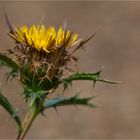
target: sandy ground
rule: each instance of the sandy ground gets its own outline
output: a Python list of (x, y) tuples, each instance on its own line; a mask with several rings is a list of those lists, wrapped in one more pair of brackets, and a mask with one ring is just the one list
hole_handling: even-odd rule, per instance
[[(72, 138), (78, 139), (95, 138), (117, 139), (140, 138), (140, 85), (139, 87), (140, 79), (140, 67), (139, 63), (140, 57), (140, 2), (0, 2), (0, 50), (8, 49), (14, 45), (13, 41), (7, 35), (8, 30), (6, 26), (3, 11), (4, 9), (6, 11), (13, 25), (18, 26), (22, 24), (27, 24), (27, 25), (44, 23), (47, 26), (52, 25), (57, 27), (61, 25), (66, 21), (68, 22), (68, 27), (72, 30), (78, 32), (81, 38), (87, 37), (93, 33), (99, 28), (100, 29), (95, 38), (86, 44), (86, 49), (82, 50), (77, 53), (80, 57), (78, 67), (81, 72), (85, 71), (92, 72), (97, 70), (104, 66), (103, 77), (113, 80), (122, 80), (124, 83), (120, 85), (115, 85), (100, 83), (98, 83), (93, 90), (91, 82), (74, 82), (72, 90), (68, 90), (67, 95), (81, 91), (81, 96), (87, 96), (94, 95), (98, 96), (93, 101), (99, 108), (93, 109), (82, 107), (78, 107), (78, 110), (73, 107), (65, 107), (59, 108), (58, 113), (53, 110), (46, 111), (46, 117), (38, 116), (26, 138), (46, 139), (49, 138), (65, 138), (63, 139)], [(21, 90), (20, 84), (17, 89), (17, 82), (15, 81), (9, 82), (6, 86), (3, 76), (4, 76), (5, 68), (0, 71), (0, 78), (2, 86), (2, 90), (15, 106), (20, 107), (20, 114), (23, 119), (26, 109), (25, 105), (20, 94)], [(3, 108), (0, 108), (0, 138), (16, 138), (16, 126), (14, 122)]]

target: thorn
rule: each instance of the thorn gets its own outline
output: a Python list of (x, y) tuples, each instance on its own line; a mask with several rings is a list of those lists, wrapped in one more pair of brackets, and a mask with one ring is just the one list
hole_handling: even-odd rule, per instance
[(84, 40), (80, 42), (80, 43), (73, 51), (73, 53), (79, 49), (79, 48), (83, 48), (83, 45), (93, 38), (96, 34), (96, 31), (95, 33), (91, 35), (91, 36)]
[(41, 111), (41, 115), (44, 117), (46, 117), (46, 113), (45, 115), (44, 111)]
[(100, 75), (101, 71), (102, 72), (104, 68), (104, 66), (102, 66), (99, 71), (96, 72), (96, 74)]
[(6, 22), (7, 25), (11, 34), (14, 33), (13, 27), (12, 26), (9, 20), (6, 12), (4, 11), (3, 10)]
[(122, 84), (124, 82), (120, 81), (113, 81), (106, 79), (102, 79), (99, 81), (104, 82), (114, 84)]
[(74, 106), (77, 111), (79, 111), (79, 109), (77, 105), (75, 103)]
[(97, 80), (93, 80), (93, 89), (95, 87), (96, 81)]
[(59, 116), (59, 114), (56, 106), (54, 106), (54, 110), (55, 110), (58, 116)]

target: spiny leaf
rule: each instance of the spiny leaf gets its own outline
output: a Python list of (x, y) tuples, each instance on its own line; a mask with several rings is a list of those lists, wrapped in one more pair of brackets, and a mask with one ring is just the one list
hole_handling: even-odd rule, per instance
[(14, 76), (15, 76), (18, 71), (19, 67), (18, 66), (12, 59), (5, 55), (1, 53), (0, 54), (0, 66), (6, 66), (12, 69), (10, 73), (9, 74), (9, 75)]
[(122, 82), (113, 81), (105, 79), (104, 80), (101, 76), (102, 69), (97, 72), (93, 73), (76, 73), (66, 78), (64, 78), (59, 82), (62, 83), (63, 83), (64, 87), (64, 89), (67, 88), (68, 85), (72, 83), (72, 81), (81, 80), (85, 80), (94, 81), (94, 83), (97, 81), (99, 81), (107, 83), (118, 84)]
[(18, 70), (18, 65), (11, 59), (7, 56), (1, 53), (0, 54), (0, 59), (1, 65), (5, 65), (15, 70)]
[(9, 101), (8, 101), (6, 97), (3, 96), (1, 92), (0, 93), (0, 104), (12, 117), (16, 122), (20, 131), (21, 127), (21, 122), (19, 116), (18, 116), (16, 111)]
[(91, 97), (79, 98), (78, 94), (74, 96), (69, 98), (64, 98), (60, 97), (47, 100), (44, 102), (44, 108), (48, 108), (61, 106), (70, 105), (82, 105), (92, 107), (96, 107), (96, 106), (88, 102), (94, 97)]

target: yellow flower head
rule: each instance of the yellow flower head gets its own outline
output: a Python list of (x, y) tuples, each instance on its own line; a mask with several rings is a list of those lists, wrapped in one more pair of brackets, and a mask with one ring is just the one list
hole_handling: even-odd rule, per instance
[(58, 30), (58, 31), (53, 27), (46, 28), (44, 25), (40, 25), (36, 26), (37, 25), (33, 25), (30, 27), (28, 27), (25, 25), (18, 28), (16, 28), (14, 33), (10, 33), (10, 36), (15, 39), (14, 40), (21, 45), (22, 45), (34, 48), (39, 51), (45, 51), (47, 53), (53, 52), (55, 50), (59, 47), (61, 47), (64, 43), (66, 46), (67, 47), (71, 47), (77, 43), (78, 34), (72, 34), (69, 30), (65, 31), (64, 31), (61, 26)]

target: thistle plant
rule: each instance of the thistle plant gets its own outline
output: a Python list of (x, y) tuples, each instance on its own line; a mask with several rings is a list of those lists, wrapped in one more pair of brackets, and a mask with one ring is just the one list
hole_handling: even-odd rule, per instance
[[(117, 82), (108, 80), (101, 77), (102, 70), (92, 73), (85, 73), (76, 72), (70, 71), (75, 65), (78, 61), (78, 57), (74, 53), (84, 46), (95, 34), (86, 39), (82, 39), (78, 37), (78, 34), (66, 29), (64, 29), (61, 27), (57, 30), (53, 27), (49, 27), (47, 28), (43, 25), (32, 25), (29, 27), (25, 25), (13, 28), (6, 16), (6, 20), (9, 28), (9, 32), (8, 35), (15, 41), (14, 47), (10, 47), (10, 49), (0, 53), (0, 67), (7, 66), (10, 70), (7, 76), (7, 79), (17, 79), (21, 85), (23, 89), (22, 98), (26, 102), (28, 107), (27, 112), (24, 119), (22, 121), (17, 112), (10, 102), (2, 93), (0, 90), (0, 105), (5, 108), (15, 121), (18, 127), (18, 134), (17, 139), (23, 140), (26, 135), (33, 122), (39, 114), (43, 114), (44, 111), (49, 108), (56, 108), (60, 106), (73, 105), (81, 105), (90, 107), (94, 107), (96, 106), (89, 101), (94, 97), (79, 97), (79, 94), (67, 98), (63, 96), (67, 88), (71, 85), (73, 81), (84, 80), (89, 80), (94, 82), (94, 85), (97, 81), (116, 84)], [(57, 96), (56, 92), (58, 88), (63, 90), (61, 96)]]

